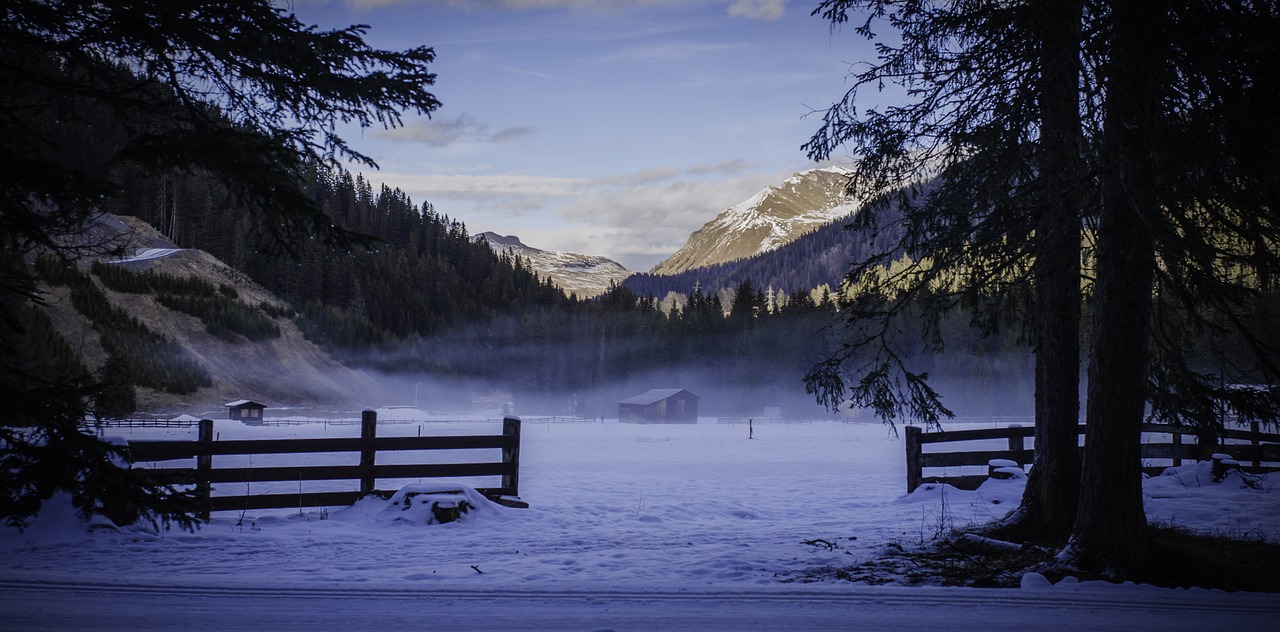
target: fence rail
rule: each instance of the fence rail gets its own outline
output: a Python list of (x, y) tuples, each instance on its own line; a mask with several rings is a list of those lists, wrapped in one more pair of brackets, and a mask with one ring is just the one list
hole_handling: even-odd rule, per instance
[(84, 421), (82, 425), (87, 428), (100, 429), (108, 427), (139, 428), (190, 428), (198, 425), (199, 421), (195, 419), (164, 419), (142, 418), (123, 418), (121, 419), (104, 419), (89, 421)]
[[(137, 441), (128, 443), (132, 462), (196, 459), (195, 468), (163, 467), (155, 470), (171, 477), (176, 483), (193, 482), (210, 503), (211, 511), (349, 505), (370, 494), (389, 496), (396, 490), (377, 490), (378, 479), (498, 476), (501, 481), (500, 486), (477, 489), (483, 494), (504, 504), (524, 505), (510, 498), (519, 496), (519, 460), (521, 419), (513, 417), (504, 418), (502, 435), (486, 435), (406, 437), (376, 437), (378, 421), (375, 411), (365, 411), (361, 418), (361, 438), (335, 438), (214, 441), (213, 420), (200, 420), (197, 441)], [(289, 465), (285, 466), (214, 468), (213, 456), (287, 454), (302, 455), (320, 453), (359, 453), (359, 465)], [(359, 490), (274, 494), (212, 495), (211, 484), (216, 483), (293, 482), (358, 480)], [(500, 449), (500, 460), (478, 463), (459, 463), (375, 464), (378, 452), (460, 450)]]
[[(988, 478), (988, 474), (973, 474), (925, 476), (925, 468), (972, 467), (986, 467), (992, 459), (1012, 460), (1025, 467), (1033, 462), (1034, 449), (1026, 447), (1026, 439), (1034, 437), (1034, 427), (1013, 426), (1002, 428), (933, 432), (924, 432), (918, 427), (908, 425), (905, 429), (907, 488), (908, 494), (925, 483), (946, 483), (962, 489), (974, 489)], [(1208, 459), (1212, 452), (1229, 454), (1240, 463), (1241, 469), (1252, 472), (1280, 471), (1280, 435), (1261, 433), (1255, 421), (1248, 430), (1225, 429), (1217, 431), (1221, 442), (1202, 445), (1196, 442), (1196, 433), (1190, 428), (1169, 425), (1143, 424), (1142, 431), (1146, 436), (1141, 446), (1141, 458), (1146, 462), (1153, 460), (1169, 460), (1173, 466), (1180, 466), (1183, 460)], [(924, 452), (924, 445), (984, 441), (1007, 440), (1005, 447), (985, 446), (981, 449), (955, 452)], [(1142, 469), (1149, 474), (1157, 474), (1169, 466), (1147, 465)], [(1078, 425), (1077, 436), (1083, 436), (1085, 425)], [(1151, 435), (1169, 437), (1166, 442)]]
[[(721, 424), (737, 425), (742, 424), (779, 424), (783, 425), (804, 424), (812, 424), (816, 420), (810, 419), (801, 419), (758, 417), (718, 417), (717, 422)], [(839, 421), (839, 419), (833, 419), (831, 420), (819, 420), (822, 421)]]

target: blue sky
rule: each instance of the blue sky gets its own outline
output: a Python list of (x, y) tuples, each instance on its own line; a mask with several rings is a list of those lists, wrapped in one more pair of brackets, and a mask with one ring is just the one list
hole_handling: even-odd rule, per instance
[(819, 125), (819, 116), (804, 116), (835, 101), (844, 91), (850, 64), (871, 57), (871, 47), (849, 28), (833, 33), (822, 19), (809, 15), (817, 0), (294, 0), (292, 8), (303, 22), (329, 28), (358, 23), (371, 25), (367, 38), (374, 46), (401, 49), (424, 44), (435, 48), (437, 81), (432, 91), (445, 105), (430, 118), (406, 118), (401, 129), (352, 131), (347, 136), (358, 149), (372, 156), (382, 169), (365, 177), (406, 190), (416, 202), (430, 201), (438, 211), (463, 221), (472, 233), (487, 231), (516, 235), (532, 247), (606, 256), (642, 272), (677, 250), (692, 232), (723, 210), (799, 170), (815, 167), (799, 148)]

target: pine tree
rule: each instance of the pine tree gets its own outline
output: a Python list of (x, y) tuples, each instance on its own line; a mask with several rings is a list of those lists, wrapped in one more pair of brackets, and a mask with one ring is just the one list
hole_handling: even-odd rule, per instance
[[(427, 69), (435, 54), (429, 47), (387, 52), (364, 43), (365, 26), (329, 31), (307, 27), (286, 11), (264, 0), (231, 3), (28, 1), (9, 2), (0, 16), (0, 153), (0, 269), (0, 397), (10, 405), (6, 422), (34, 428), (29, 434), (7, 431), (3, 486), (6, 500), (0, 514), (8, 521), (23, 521), (56, 486), (71, 492), (85, 514), (104, 509), (100, 492), (117, 491), (113, 505), (154, 512), (187, 528), (193, 524), (185, 504), (139, 477), (96, 465), (120, 451), (78, 431), (94, 389), (72, 380), (42, 387), (10, 373), (17, 348), (10, 342), (24, 331), (16, 315), (24, 303), (38, 299), (34, 275), (24, 263), (36, 251), (53, 251), (67, 256), (104, 249), (81, 238), (82, 229), (125, 191), (120, 179), (131, 175), (206, 174), (217, 181), (232, 201), (250, 212), (252, 229), (238, 234), (263, 236), (257, 248), (300, 254), (309, 239), (344, 247), (371, 243), (366, 237), (338, 227), (305, 190), (303, 177), (306, 161), (334, 164), (347, 159), (373, 167), (374, 163), (336, 134), (340, 124), (397, 126), (403, 110), (426, 115), (440, 104), (426, 89), (435, 78)], [(191, 374), (175, 360), (174, 388), (190, 389)], [(166, 195), (166, 213), (177, 198)]]
[[(1056, 537), (1070, 513), (1062, 494), (1073, 477), (1071, 415), (1074, 377), (1080, 219), (1090, 222), (1096, 242), (1086, 441), (1077, 512), (1059, 561), (1091, 570), (1125, 574), (1141, 566), (1146, 548), (1137, 445), (1146, 404), (1159, 417), (1192, 421), (1220, 401), (1236, 401), (1256, 419), (1279, 410), (1277, 352), (1250, 324), (1280, 263), (1280, 227), (1275, 214), (1277, 158), (1273, 142), (1259, 141), (1257, 122), (1280, 105), (1273, 38), (1264, 35), (1280, 18), (1272, 3), (1173, 2), (1156, 5), (1116, 2), (1057, 4), (1047, 10), (1034, 3), (830, 2), (817, 9), (835, 23), (844, 23), (851, 8), (865, 8), (871, 16), (858, 32), (870, 36), (872, 22), (883, 17), (901, 38), (902, 45), (881, 47), (881, 61), (857, 77), (856, 88), (827, 113), (823, 129), (806, 145), (817, 158), (847, 143), (860, 158), (853, 183), (872, 198), (899, 183), (937, 176), (940, 183), (919, 204), (907, 193), (896, 195), (908, 233), (900, 248), (854, 265), (848, 280), (861, 292), (841, 307), (854, 321), (854, 341), (811, 375), (810, 386), (823, 395), (844, 391), (841, 362), (863, 360), (847, 349), (878, 348), (884, 358), (868, 362), (854, 398), (898, 377), (901, 394), (875, 402), (891, 413), (905, 408), (926, 420), (940, 412), (936, 395), (899, 361), (888, 321), (919, 319), (925, 342), (940, 348), (942, 314), (963, 307), (982, 332), (998, 333), (1005, 314), (1030, 313), (1037, 325), (1037, 384), (1037, 400), (1037, 477), (1046, 477), (1028, 486), (1021, 517), (1042, 521), (1031, 530)], [(1232, 339), (1238, 375), (1259, 388), (1215, 389), (1193, 363), (1222, 356), (1227, 345), (1209, 345), (1190, 353), (1176, 348), (1187, 336)], [(902, 79), (913, 102), (879, 111), (854, 109), (856, 90), (882, 80)], [(1095, 208), (1080, 201), (1093, 198), (1091, 174), (1100, 182)], [(875, 228), (875, 213), (858, 217), (863, 228)], [(1050, 476), (1065, 483), (1050, 493), (1043, 484)], [(1027, 301), (1026, 280), (1033, 280), (1034, 301)]]

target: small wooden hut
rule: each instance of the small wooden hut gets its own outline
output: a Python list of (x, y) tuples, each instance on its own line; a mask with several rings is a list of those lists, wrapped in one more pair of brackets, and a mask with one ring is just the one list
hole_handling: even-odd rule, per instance
[(699, 396), (684, 389), (654, 389), (630, 398), (619, 401), (619, 420), (624, 422), (641, 423), (697, 423)]
[(228, 418), (231, 420), (239, 420), (248, 423), (259, 423), (263, 421), (263, 415), (266, 405), (249, 400), (242, 399), (227, 403), (228, 411)]

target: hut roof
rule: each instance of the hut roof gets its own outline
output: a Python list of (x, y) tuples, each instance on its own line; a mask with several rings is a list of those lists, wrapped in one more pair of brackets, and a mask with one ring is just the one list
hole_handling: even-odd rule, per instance
[(254, 401), (245, 399), (233, 401), (224, 405), (227, 407), (240, 407), (248, 405), (265, 408), (265, 405)]
[(699, 397), (691, 393), (684, 389), (653, 389), (636, 396), (621, 400), (617, 403), (622, 404), (646, 405), (655, 403), (659, 401), (667, 399), (679, 393), (686, 393), (695, 398)]

